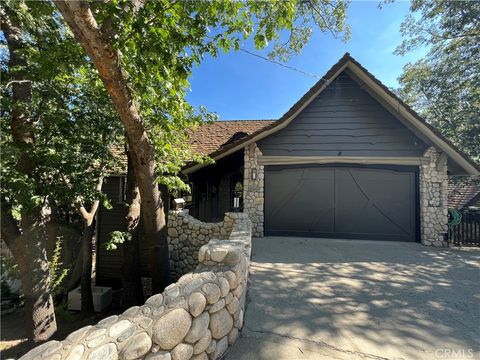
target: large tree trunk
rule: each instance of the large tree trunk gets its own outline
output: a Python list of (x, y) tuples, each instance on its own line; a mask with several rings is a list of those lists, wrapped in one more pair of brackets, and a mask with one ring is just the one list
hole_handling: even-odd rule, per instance
[[(25, 314), (29, 340), (35, 342), (46, 340), (57, 331), (53, 302), (51, 296), (49, 267), (46, 250), (48, 236), (46, 225), (49, 213), (46, 204), (32, 208), (24, 207), (21, 214), (20, 230), (17, 228), (19, 236), (21, 229), (21, 236), (13, 237), (8, 237), (4, 239), (12, 252), (19, 267), (25, 301)], [(19, 172), (31, 178), (34, 177), (34, 171), (35, 164), (29, 156), (29, 151), (34, 143), (34, 125), (31, 120), (28, 109), (32, 102), (31, 83), (24, 72), (27, 67), (26, 50), (20, 24), (16, 23), (14, 18), (9, 18), (2, 10), (1, 14), (1, 25), (9, 50), (9, 68), (11, 73), (12, 95), (12, 110), (11, 131), (13, 140), (21, 151), (16, 167)], [(2, 218), (12, 216), (9, 210), (6, 215), (2, 208)], [(11, 232), (13, 219), (7, 220)]]
[(48, 237), (44, 214), (30, 214), (22, 213), (21, 227), (23, 232), (22, 237), (25, 238), (26, 250), (25, 263), (22, 261), (18, 262), (20, 271), (27, 319), (27, 331), (31, 336), (30, 341), (37, 342), (48, 340), (57, 330), (53, 301), (50, 291), (50, 275), (46, 247)]
[(16, 223), (11, 214), (9, 205), (3, 198), (1, 211), (2, 219), (2, 238), (6, 243), (13, 255), (18, 266), (22, 285), (22, 289), (25, 300), (26, 327), (30, 342), (39, 342), (49, 339), (56, 330), (56, 325), (53, 302), (50, 292), (50, 276), (46, 249), (47, 233), (44, 216), (37, 216), (31, 213), (22, 213), (22, 219), (21, 224), (22, 232), (16, 227)]
[(105, 86), (111, 97), (118, 115), (124, 126), (132, 158), (132, 163), (136, 176), (142, 203), (141, 210), (145, 233), (149, 246), (149, 251), (151, 255), (152, 287), (154, 292), (160, 292), (168, 283), (169, 265), (168, 244), (160, 234), (162, 229), (165, 225), (165, 219), (162, 201), (156, 178), (156, 165), (154, 148), (145, 129), (145, 125), (139, 113), (138, 105), (135, 101), (128, 86), (126, 75), (121, 66), (119, 51), (114, 48), (107, 37), (103, 35), (86, 1), (73, 1), (57, 0), (55, 2), (67, 23), (73, 32), (75, 37), (82, 45), (93, 61)]
[(129, 210), (126, 218), (127, 222), (127, 231), (131, 236), (131, 240), (123, 242), (123, 283), (125, 306), (130, 307), (144, 303), (143, 291), (140, 274), (141, 270), (140, 265), (139, 236), (140, 209), (141, 205), (139, 190), (136, 184), (135, 176), (131, 160), (130, 152), (127, 150), (128, 165), (127, 170), (127, 196), (126, 200), (129, 205)]

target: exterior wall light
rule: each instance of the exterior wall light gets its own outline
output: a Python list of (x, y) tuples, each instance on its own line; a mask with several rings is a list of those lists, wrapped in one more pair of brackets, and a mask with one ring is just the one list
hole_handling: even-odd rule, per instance
[(252, 169), (252, 171), (251, 176), (252, 180), (256, 180), (257, 178), (257, 171), (256, 169)]

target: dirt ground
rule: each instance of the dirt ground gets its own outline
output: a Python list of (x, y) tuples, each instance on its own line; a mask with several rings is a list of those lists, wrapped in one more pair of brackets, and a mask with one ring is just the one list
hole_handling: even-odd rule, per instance
[[(13, 313), (1, 316), (0, 352), (0, 359), (17, 359), (33, 347), (27, 343), (25, 327), (25, 322), (23, 309), (20, 309)], [(62, 340), (72, 332), (84, 326), (96, 323), (105, 317), (110, 316), (110, 313), (89, 316), (85, 317), (79, 313), (65, 310), (62, 308), (57, 308), (56, 313), (57, 324), (58, 330), (51, 340)]]

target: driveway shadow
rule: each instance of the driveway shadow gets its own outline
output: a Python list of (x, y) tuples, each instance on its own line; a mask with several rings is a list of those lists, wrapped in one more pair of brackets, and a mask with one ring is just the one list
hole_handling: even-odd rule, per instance
[[(480, 251), (430, 248), (409, 243), (268, 237), (254, 240), (249, 292), (250, 302), (247, 309), (243, 337), (250, 338), (255, 345), (250, 350), (256, 359), (292, 359), (292, 355), (283, 356), (282, 341), (293, 341), (300, 350), (293, 358), (331, 358), (420, 359), (480, 359), (479, 327), (480, 321)], [(320, 357), (318, 352), (328, 350), (330, 355)], [(306, 357), (302, 349), (313, 352), (311, 357)]]

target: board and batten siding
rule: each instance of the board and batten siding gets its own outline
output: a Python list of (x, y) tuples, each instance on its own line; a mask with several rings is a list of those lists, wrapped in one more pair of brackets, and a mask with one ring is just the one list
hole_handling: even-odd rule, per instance
[[(122, 277), (123, 251), (122, 244), (115, 250), (106, 250), (103, 244), (110, 239), (110, 233), (114, 231), (126, 231), (126, 217), (128, 210), (127, 204), (121, 201), (121, 177), (108, 177), (105, 181), (102, 190), (109, 199), (112, 208), (108, 209), (103, 206), (100, 207), (98, 217), (97, 249), (96, 270), (96, 279), (97, 285), (115, 285), (120, 286), (120, 281)], [(148, 272), (148, 254), (146, 245), (144, 241), (140, 241), (141, 272), (145, 276)]]
[(362, 156), (411, 157), (422, 156), (428, 146), (415, 135), (347, 74), (343, 72), (286, 127), (259, 141), (258, 145), (264, 156)]

